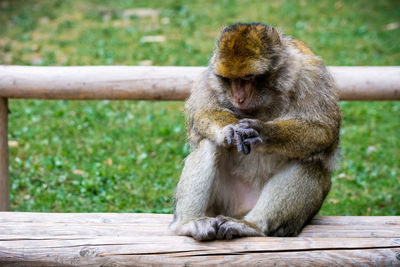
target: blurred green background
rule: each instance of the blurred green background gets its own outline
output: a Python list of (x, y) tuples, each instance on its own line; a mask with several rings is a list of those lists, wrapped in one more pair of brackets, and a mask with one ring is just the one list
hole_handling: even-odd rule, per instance
[[(238, 22), (264, 22), (278, 27), (285, 33), (305, 42), (330, 65), (352, 66), (357, 65), (400, 65), (400, 1), (339, 1), (335, 0), (305, 1), (129, 1), (103, 1), (99, 0), (81, 1), (11, 1), (0, 0), (0, 64), (41, 65), (158, 65), (203, 66), (207, 64), (219, 31), (226, 25)], [(185, 128), (182, 102), (106, 101), (64, 101), (10, 100), (9, 142), (10, 146), (11, 200), (12, 211), (91, 212), (172, 212), (172, 197), (188, 148), (185, 144)], [(341, 134), (342, 156), (333, 178), (333, 187), (320, 213), (324, 215), (400, 215), (400, 102), (341, 102), (344, 118)]]

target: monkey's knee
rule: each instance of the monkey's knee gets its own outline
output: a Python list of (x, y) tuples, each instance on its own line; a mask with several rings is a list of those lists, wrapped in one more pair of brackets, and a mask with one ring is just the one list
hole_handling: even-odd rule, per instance
[(296, 163), (289, 166), (273, 177), (265, 186), (258, 202), (255, 207), (245, 218), (247, 220), (257, 224), (267, 236), (278, 236), (282, 237), (289, 236), (297, 236), (303, 228), (314, 216), (319, 210), (330, 188), (330, 172), (316, 164), (306, 164)]

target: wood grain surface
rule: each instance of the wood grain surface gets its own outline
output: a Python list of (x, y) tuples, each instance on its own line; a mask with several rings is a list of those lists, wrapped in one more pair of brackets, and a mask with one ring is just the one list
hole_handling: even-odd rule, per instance
[(363, 217), (352, 216), (340, 217), (315, 217), (298, 237), (280, 238), (274, 237), (252, 238), (241, 238), (230, 241), (197, 242), (188, 237), (176, 236), (167, 229), (173, 215), (165, 214), (66, 213), (36, 213), (0, 212), (0, 266), (205, 266), (286, 266), (400, 266), (400, 217), (391, 216)]
[[(88, 100), (93, 99), (128, 100), (185, 100), (189, 94), (189, 89), (200, 73), (204, 71), (206, 67), (178, 67), (168, 66), (164, 67), (124, 66), (87, 66), (53, 67), (27, 66), (10, 66), (0, 65), (0, 97), (15, 98)], [(400, 100), (400, 67), (339, 67), (328, 67), (336, 80), (341, 100)]]

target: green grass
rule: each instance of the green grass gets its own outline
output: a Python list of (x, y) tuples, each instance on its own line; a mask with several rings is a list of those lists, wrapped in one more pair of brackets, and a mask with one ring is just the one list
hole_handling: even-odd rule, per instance
[[(0, 0), (0, 64), (43, 65), (136, 65), (151, 61), (153, 65), (168, 65), (193, 66), (206, 65), (213, 49), (218, 32), (228, 23), (259, 21), (277, 26), (286, 33), (306, 42), (324, 59), (327, 65), (400, 65), (400, 6), (397, 1), (231, 1), (91, 1), (8, 1)], [(133, 212), (172, 212), (172, 195), (188, 150), (185, 144), (185, 129), (182, 102), (106, 101), (62, 101), (10, 100), (9, 140), (14, 141), (10, 147), (11, 199), (12, 209), (16, 211), (45, 211), (92, 212), (96, 211)], [(400, 215), (400, 102), (341, 102), (344, 117), (341, 135), (342, 157), (333, 178), (333, 187), (321, 211), (322, 215)], [(152, 17), (126, 16), (126, 11), (135, 8), (153, 8), (159, 13)], [(165, 36), (166, 41), (161, 43), (147, 43), (141, 38), (153, 35)], [(386, 25), (394, 23), (392, 29)]]

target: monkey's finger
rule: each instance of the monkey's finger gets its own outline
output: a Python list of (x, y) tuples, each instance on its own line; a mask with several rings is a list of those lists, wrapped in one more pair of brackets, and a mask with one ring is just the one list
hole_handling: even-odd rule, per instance
[(244, 143), (250, 145), (258, 144), (262, 143), (262, 139), (259, 137), (251, 137), (253, 138), (248, 138), (244, 140)]
[(241, 133), (242, 135), (246, 135), (246, 136), (252, 132), (253, 131), (255, 130), (251, 128), (249, 128), (244, 124), (238, 124), (237, 127), (236, 131)]
[(234, 127), (226, 127), (226, 129), (222, 130), (226, 133), (224, 133), (225, 137), (225, 139), (228, 145), (232, 145), (233, 144), (233, 140), (235, 132), (233, 128)]
[(243, 150), (243, 137), (239, 134), (241, 133), (236, 132), (235, 137), (236, 144), (237, 146), (238, 152), (242, 152)]
[(227, 143), (230, 145), (234, 144), (233, 143), (232, 138), (229, 136), (227, 136), (226, 139), (227, 139)]
[(242, 152), (243, 150), (243, 144), (242, 143), (238, 143), (237, 146), (238, 152)]
[(238, 124), (241, 124), (246, 125), (247, 128), (254, 128), (257, 124), (258, 121), (254, 119), (241, 119)]
[(239, 128), (246, 129), (250, 128), (250, 125), (246, 123), (238, 123), (236, 126)]
[(255, 130), (251, 128), (247, 128), (249, 129), (244, 130), (244, 135), (247, 137), (245, 138), (254, 137), (260, 136), (259, 135), (258, 131)]
[(243, 143), (243, 153), (246, 155), (248, 155), (250, 152), (251, 151), (250, 144), (247, 144)]
[(244, 118), (245, 119), (241, 119), (240, 118), (239, 123), (253, 123), (257, 121), (256, 119)]
[(227, 137), (227, 143), (230, 145), (234, 144), (233, 143), (234, 134), (234, 130), (232, 129), (230, 129), (230, 130)]
[(246, 156), (247, 155), (250, 153), (250, 145), (247, 145), (245, 144), (243, 135), (240, 133), (236, 132), (239, 140), (238, 145), (238, 150), (239, 152), (243, 152)]

